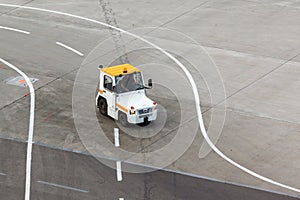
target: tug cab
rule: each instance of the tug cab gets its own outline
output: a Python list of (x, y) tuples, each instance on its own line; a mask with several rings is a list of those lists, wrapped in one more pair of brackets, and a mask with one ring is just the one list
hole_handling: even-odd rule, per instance
[(146, 89), (152, 89), (152, 79), (149, 79), (147, 86), (145, 86), (141, 70), (129, 64), (121, 64), (123, 65), (112, 66), (104, 68), (100, 64), (99, 68), (100, 72), (99, 81), (99, 87), (98, 92), (96, 98), (96, 105), (99, 109), (101, 114), (111, 117), (119, 121), (123, 125), (125, 126), (129, 123), (134, 124), (147, 124), (157, 119), (157, 103), (146, 96)]

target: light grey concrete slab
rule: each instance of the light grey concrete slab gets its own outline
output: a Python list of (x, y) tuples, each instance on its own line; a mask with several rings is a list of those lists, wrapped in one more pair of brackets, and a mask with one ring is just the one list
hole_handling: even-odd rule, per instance
[(281, 121), (286, 121), (299, 124), (300, 115), (299, 98), (299, 92), (300, 82), (299, 83), (300, 70), (299, 72), (300, 63), (296, 62), (289, 62), (282, 67), (258, 82), (242, 91), (228, 100), (228, 104), (229, 108), (243, 112), (248, 112), (253, 114), (253, 115), (266, 117), (275, 119)]
[(165, 26), (186, 33), (205, 46), (215, 47), (259, 55), (287, 59), (291, 58), (299, 53), (300, 40), (298, 36), (300, 31), (299, 28), (299, 10), (292, 7), (279, 6), (270, 1), (266, 2), (250, 1), (211, 1), (199, 8), (179, 18), (175, 21)]

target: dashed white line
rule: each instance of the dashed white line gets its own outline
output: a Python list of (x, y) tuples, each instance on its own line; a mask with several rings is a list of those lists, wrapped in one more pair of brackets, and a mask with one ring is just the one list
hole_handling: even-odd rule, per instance
[(116, 162), (117, 170), (117, 181), (120, 181), (118, 182), (122, 181), (122, 177), (121, 162), (119, 161)]
[(124, 200), (124, 198), (119, 198), (119, 200)]
[[(120, 181), (118, 182), (122, 181), (122, 174), (121, 165), (121, 161), (116, 161), (117, 173), (117, 181)], [(119, 141), (119, 130), (118, 128), (114, 128), (114, 134), (115, 142), (115, 146), (118, 147), (120, 146)]]
[(115, 143), (115, 147), (119, 147), (120, 146), (119, 137), (119, 129), (118, 128), (114, 128), (114, 135)]
[(60, 42), (56, 42), (56, 44), (73, 52), (80, 56), (84, 56), (84, 54), (77, 50), (67, 45)]
[(26, 168), (26, 172), (25, 191), (25, 200), (29, 200), (30, 198), (31, 170), (32, 150), (33, 138), (34, 120), (35, 100), (35, 94), (33, 86), (28, 76), (19, 69), (13, 65), (1, 58), (0, 57), (0, 62), (1, 62), (14, 70), (20, 74), (25, 80), (29, 88), (30, 96), (30, 114), (29, 125), (28, 138), (27, 149)]
[(106, 23), (95, 20), (88, 18), (63, 12), (45, 9), (18, 5), (0, 3), (0, 6), (11, 7), (21, 8), (26, 9), (39, 11), (52, 13), (60, 15), (67, 16), (75, 18), (80, 19), (112, 28), (121, 32), (125, 33), (146, 43), (152, 46), (160, 51), (167, 56), (172, 60), (183, 70), (190, 82), (194, 94), (196, 110), (197, 110), (198, 118), (199, 123), (202, 134), (209, 145), (219, 156), (234, 166), (247, 173), (259, 179), (277, 186), (291, 190), (300, 193), (300, 189), (295, 188), (278, 182), (271, 179), (263, 176), (255, 172), (248, 169), (229, 158), (214, 145), (208, 136), (204, 125), (203, 118), (201, 111), (200, 104), (199, 94), (194, 80), (190, 73), (184, 65), (177, 59), (172, 55), (152, 42), (150, 42), (142, 37), (126, 31), (117, 27), (115, 27)]
[(0, 176), (6, 176), (6, 174), (2, 173), (0, 173)]
[(1, 26), (0, 25), (0, 29), (2, 29), (16, 32), (26, 34), (30, 34), (30, 32), (22, 30), (9, 27)]
[(46, 185), (60, 188), (68, 190), (77, 191), (75, 192), (89, 193), (89, 191), (87, 190), (80, 189), (68, 186), (58, 184), (54, 183), (47, 182), (43, 181), (37, 181), (38, 183)]

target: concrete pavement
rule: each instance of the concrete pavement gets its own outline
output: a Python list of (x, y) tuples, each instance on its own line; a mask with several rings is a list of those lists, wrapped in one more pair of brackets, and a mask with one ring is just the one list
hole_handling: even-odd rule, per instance
[[(298, 101), (299, 75), (299, 5), (298, 1), (207, 1), (191, 1), (187, 2), (175, 1), (154, 2), (142, 1), (135, 3), (127, 1), (110, 2), (120, 27), (127, 29), (149, 26), (160, 26), (180, 31), (190, 36), (203, 45), (215, 62), (223, 78), (226, 90), (227, 112), (226, 122), (217, 146), (232, 159), (261, 174), (292, 186), (299, 188), (299, 129), (299, 105)], [(34, 141), (59, 148), (63, 147), (86, 152), (85, 148), (82, 144), (74, 126), (71, 107), (72, 103), (72, 90), (77, 70), (83, 59), (64, 49), (59, 48), (54, 42), (62, 41), (87, 54), (99, 43), (109, 36), (107, 28), (73, 19), (19, 9), (1, 8), (0, 24), (30, 31), (31, 35), (27, 36), (2, 30), (0, 40), (2, 48), (0, 50), (1, 57), (10, 61), (24, 70), (29, 76), (40, 79), (35, 85), (37, 89), (37, 114)], [(199, 161), (198, 154), (203, 139), (199, 132), (192, 145), (181, 158), (172, 164), (169, 168), (208, 177), (264, 188), (291, 194), (295, 193), (271, 185), (244, 174), (221, 159), (214, 153)], [(28, 96), (23, 97), (27, 89), (7, 85), (2, 82), (0, 86), (1, 119), (0, 130), (1, 135), (26, 140), (28, 119)], [(0, 3), (16, 3), (64, 11), (97, 19), (104, 20), (97, 1), (62, 2), (27, 1), (2, 1)], [(167, 132), (163, 132), (151, 140), (139, 140), (126, 135), (122, 135), (123, 148), (131, 151), (152, 150), (163, 146), (172, 139), (172, 135), (166, 137)], [(157, 60), (161, 56), (153, 53), (138, 52), (136, 59), (147, 61)], [(201, 96), (203, 106), (211, 107), (208, 89), (203, 86)], [(1, 79), (17, 75), (3, 65), (0, 70)], [(177, 118), (169, 112), (169, 125), (165, 130), (178, 126)], [(158, 96), (165, 107), (170, 111), (174, 111), (170, 99)], [(112, 121), (104, 119), (108, 129), (116, 124)], [(204, 114), (206, 125), (210, 122), (210, 112)], [(173, 102), (176, 106), (176, 98), (171, 98)], [(165, 63), (170, 64), (168, 60), (161, 60)]]

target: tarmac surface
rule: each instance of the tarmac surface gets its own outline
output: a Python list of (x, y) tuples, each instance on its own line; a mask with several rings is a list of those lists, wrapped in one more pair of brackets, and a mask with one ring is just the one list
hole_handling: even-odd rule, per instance
[[(231, 159), (264, 176), (295, 188), (300, 188), (300, 137), (300, 106), (299, 102), (300, 74), (300, 2), (296, 0), (232, 1), (227, 0), (195, 1), (134, 1), (129, 0), (115, 1), (48, 1), (0, 0), (0, 3), (16, 4), (48, 9), (70, 13), (109, 23), (157, 42), (157, 44), (171, 48), (178, 59), (184, 63), (194, 76), (200, 96), (205, 126), (214, 128), (212, 116), (223, 118), (222, 105), (226, 104), (226, 116), (220, 136), (216, 139), (216, 146)], [(171, 170), (220, 181), (213, 183), (184, 176), (182, 182), (177, 180), (176, 199), (197, 199), (197, 196), (185, 197), (184, 192), (191, 191), (189, 195), (208, 195), (207, 199), (215, 199), (218, 191), (211, 191), (211, 187), (221, 189), (229, 199), (240, 199), (242, 194), (238, 192), (245, 190), (259, 199), (293, 198), (280, 196), (242, 187), (248, 186), (298, 197), (299, 193), (267, 183), (241, 171), (222, 159), (214, 151), (199, 159), (199, 152), (204, 140), (198, 127), (193, 98), (186, 79), (176, 65), (158, 51), (151, 49), (143, 49), (140, 43), (127, 36), (114, 37), (115, 32), (105, 27), (79, 19), (37, 11), (0, 6), (0, 26), (18, 29), (30, 32), (25, 34), (0, 28), (0, 57), (17, 66), (30, 77), (39, 79), (34, 85), (36, 96), (36, 115), (33, 141), (38, 145), (34, 145), (33, 157), (32, 186), (37, 199), (80, 199), (84, 197), (94, 198), (98, 195), (113, 199), (110, 186), (115, 184), (115, 170), (104, 167), (86, 154), (90, 152), (103, 154), (114, 159), (110, 151), (103, 151), (86, 145), (85, 141), (76, 129), (72, 108), (74, 84), (79, 68), (84, 63), (97, 67), (101, 63), (117, 64), (120, 51), (128, 50), (127, 58), (130, 62), (141, 66), (145, 72), (146, 79), (153, 78), (155, 87), (147, 93), (161, 105), (159, 112), (159, 120), (142, 129), (149, 134), (160, 127), (158, 132), (147, 138), (135, 137), (141, 127), (133, 126), (130, 131), (121, 128), (121, 148), (130, 152), (148, 153), (160, 149), (170, 143), (177, 136), (179, 128), (184, 128), (185, 133), (196, 134), (186, 150), (165, 168)], [(29, 102), (28, 88), (5, 84), (5, 80), (20, 75), (0, 62), (0, 130), (1, 142), (0, 161), (1, 195), (7, 195), (7, 199), (18, 199), (24, 196), (26, 147), (24, 143), (15, 141), (26, 141), (28, 136)], [(149, 198), (144, 190), (139, 189), (147, 176), (128, 173), (129, 179), (125, 179), (119, 191), (126, 199), (174, 199), (173, 182), (167, 183), (156, 181), (157, 188), (165, 187), (169, 195), (154, 189)], [(113, 120), (102, 116), (97, 111), (95, 115), (107, 138), (113, 144), (113, 128), (120, 126)], [(67, 191), (63, 192), (36, 181), (66, 184), (92, 193), (78, 195)], [(206, 82), (210, 78), (214, 81), (214, 75), (207, 73), (212, 64), (207, 55), (211, 58), (217, 68), (226, 92), (224, 96), (218, 81)], [(197, 54), (195, 44), (161, 28), (178, 31), (192, 38), (203, 46), (203, 51)], [(171, 67), (175, 72), (166, 78), (167, 71), (162, 70), (155, 74), (147, 70), (154, 64)], [(191, 179), (207, 189), (202, 194), (184, 187)], [(172, 175), (162, 171), (154, 172), (153, 179), (170, 180)], [(81, 52), (85, 55), (83, 57), (60, 46), (56, 42), (64, 43)], [(96, 183), (102, 180), (109, 182), (107, 189), (100, 190)], [(98, 74), (86, 80), (96, 89)], [(82, 165), (88, 165), (92, 171), (83, 173)], [(221, 182), (232, 183), (242, 186), (221, 186)], [(92, 141), (105, 139), (93, 134)], [(187, 58), (199, 60), (199, 63), (190, 63)], [(2, 173), (11, 175), (12, 171), (19, 171), (11, 176), (1, 176)], [(178, 95), (173, 92), (177, 89), (183, 92)], [(78, 174), (82, 176), (80, 180), (73, 177)], [(106, 178), (97, 179), (97, 173)], [(155, 27), (148, 30), (144, 27)], [(91, 190), (87, 185), (93, 185)], [(197, 76), (199, 70), (202, 74)]]
[[(297, 199), (288, 196), (230, 184), (221, 182), (194, 177), (166, 171), (156, 171), (149, 173), (142, 174), (128, 173), (123, 173), (124, 181), (119, 183), (116, 178), (116, 171), (104, 165), (91, 156), (37, 145), (33, 146), (33, 163), (32, 168), (34, 172), (32, 179), (31, 199), (43, 199), (47, 200), (56, 199), (76, 200), (83, 199), (116, 199), (120, 198), (137, 200), (144, 199), (148, 200), (161, 199), (169, 200), (174, 199), (182, 200), (187, 199), (222, 199), (226, 200), (235, 199), (254, 199), (263, 200), (267, 199), (278, 200), (288, 200)], [(0, 191), (1, 199), (23, 199), (24, 195), (24, 181), (23, 176), (25, 172), (25, 165), (26, 143), (2, 139), (0, 140), (1, 148), (1, 169), (5, 171), (5, 174), (0, 175), (1, 185)]]

